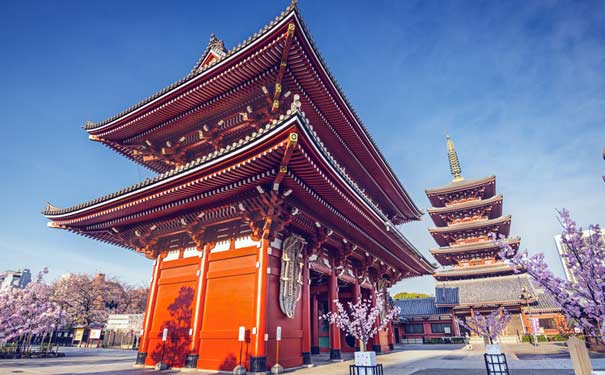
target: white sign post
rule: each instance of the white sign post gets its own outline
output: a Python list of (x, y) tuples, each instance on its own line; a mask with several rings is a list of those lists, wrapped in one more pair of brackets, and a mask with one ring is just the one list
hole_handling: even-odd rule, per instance
[(165, 352), (165, 347), (168, 335), (168, 328), (164, 328), (162, 334), (162, 351), (161, 360), (157, 363), (156, 364), (156, 370), (164, 370), (168, 369), (168, 365), (163, 362), (163, 360)]
[(239, 365), (234, 368), (233, 373), (234, 374), (238, 375), (242, 374), (246, 374), (246, 370), (242, 365), (242, 358), (243, 344), (245, 340), (246, 342), (246, 333), (245, 326), (241, 326), (239, 327), (238, 336), (238, 340), (240, 343), (240, 352)]
[(244, 326), (240, 326), (239, 329), (238, 337), (238, 341), (242, 342), (245, 341), (245, 328)]
[(272, 367), (271, 372), (273, 374), (282, 374), (283, 372), (283, 368), (279, 363), (279, 346), (280, 342), (282, 339), (282, 330), (281, 326), (277, 326), (276, 331), (276, 356), (275, 365)]

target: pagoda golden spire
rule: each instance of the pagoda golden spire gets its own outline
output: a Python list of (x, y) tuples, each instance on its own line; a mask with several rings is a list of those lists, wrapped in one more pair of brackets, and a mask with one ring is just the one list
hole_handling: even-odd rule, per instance
[(461, 169), (457, 154), (455, 150), (454, 144), (448, 134), (447, 138), (447, 142), (448, 156), (450, 167), (450, 172), (454, 177), (453, 182), (463, 181), (464, 179), (461, 175), (462, 170)]

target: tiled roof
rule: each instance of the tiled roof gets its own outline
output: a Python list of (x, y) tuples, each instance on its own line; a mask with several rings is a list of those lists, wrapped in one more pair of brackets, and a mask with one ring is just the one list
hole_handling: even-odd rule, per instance
[(226, 147), (194, 160), (182, 166), (165, 173), (156, 176), (152, 178), (148, 178), (137, 184), (125, 188), (121, 190), (69, 208), (57, 208), (49, 203), (46, 208), (42, 211), (42, 215), (58, 215), (74, 211), (97, 204), (142, 188), (169, 178), (208, 162), (234, 150), (239, 149), (245, 145), (250, 143), (288, 120), (299, 112), (289, 112), (287, 117), (278, 121), (273, 121), (252, 134)]
[(430, 208), (426, 211), (430, 214), (445, 213), (455, 212), (462, 210), (467, 210), (473, 208), (481, 207), (500, 202), (500, 204), (504, 197), (500, 194), (489, 198), (483, 199), (473, 200), (453, 205), (446, 206), (442, 207), (436, 207)]
[[(523, 286), (528, 290), (534, 290), (527, 273), (505, 276), (480, 278), (468, 280), (440, 281), (436, 283), (436, 294), (438, 299), (437, 304), (454, 303), (452, 302), (441, 302), (449, 300), (452, 301), (456, 298), (449, 294), (454, 292), (440, 292), (439, 289), (453, 289), (458, 291), (458, 304), (465, 305), (490, 304), (494, 304), (506, 302), (514, 302), (519, 301), (519, 295)], [(441, 293), (447, 294), (447, 298), (441, 299)]]
[[(484, 241), (466, 244), (455, 245), (451, 246), (442, 247), (435, 249), (431, 249), (430, 251), (432, 255), (441, 254), (453, 254), (470, 251), (479, 250), (495, 249), (500, 251), (497, 245), (494, 241), (488, 240), (489, 241)], [(513, 237), (505, 239), (505, 243), (518, 247), (520, 241), (520, 237)]]
[(210, 68), (222, 63), (273, 30), (275, 26), (292, 15), (298, 20), (305, 36), (324, 71), (335, 88), (338, 96), (342, 98), (344, 105), (353, 118), (353, 122), (360, 126), (362, 134), (368, 139), (372, 149), (378, 155), (379, 163), (384, 165), (393, 182), (395, 189), (401, 191), (404, 200), (410, 211), (410, 215), (397, 216), (391, 219), (394, 223), (399, 224), (413, 220), (419, 220), (423, 213), (412, 200), (378, 146), (333, 75), (316, 45), (296, 5), (297, 0), (291, 0), (290, 5), (276, 18), (242, 43), (228, 51), (222, 56), (205, 66), (200, 66), (209, 52), (210, 44), (196, 64), (192, 72), (180, 80), (116, 115), (98, 123), (88, 123), (83, 127), (91, 133), (136, 110), (150, 103), (177, 88), (191, 81)]
[(494, 175), (479, 179), (465, 180), (453, 182), (447, 185), (441, 187), (424, 190), (428, 194), (433, 194), (438, 193), (458, 191), (482, 185), (491, 181), (495, 181), (495, 176)]
[(453, 305), (458, 304), (459, 300), (459, 295), (457, 287), (436, 287), (435, 289), (436, 295), (435, 300), (437, 304), (448, 305)]
[(435, 272), (434, 277), (449, 277), (473, 275), (483, 275), (493, 273), (503, 273), (514, 272), (513, 268), (509, 265), (502, 262), (491, 264), (465, 267), (461, 267), (446, 269), (439, 270)]
[(446, 307), (437, 307), (435, 304), (435, 297), (430, 297), (426, 298), (407, 299), (401, 300), (394, 300), (394, 304), (401, 309), (400, 316), (402, 318), (410, 316), (419, 315), (429, 315), (448, 314), (450, 313), (450, 309)]
[(285, 11), (284, 11), (267, 25), (259, 30), (258, 32), (230, 50), (226, 52), (225, 56), (204, 67), (199, 66), (207, 55), (210, 50), (210, 44), (205, 50), (191, 72), (186, 76), (138, 103), (111, 117), (98, 123), (89, 122), (84, 127), (85, 130), (92, 130), (107, 124), (133, 111), (158, 98), (177, 87), (192, 79), (197, 76), (205, 70), (213, 66), (220, 61), (236, 53), (256, 40), (266, 33), (276, 24), (286, 17), (290, 12), (296, 8), (296, 1), (292, 1)]
[(530, 304), (531, 308), (531, 311), (540, 312), (545, 312), (560, 311), (561, 307), (560, 305), (553, 296), (547, 293), (541, 293), (537, 295), (538, 299), (534, 303)]

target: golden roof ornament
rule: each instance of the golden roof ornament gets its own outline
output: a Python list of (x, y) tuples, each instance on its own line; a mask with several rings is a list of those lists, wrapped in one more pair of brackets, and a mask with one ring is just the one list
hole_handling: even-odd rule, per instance
[(454, 177), (453, 182), (463, 181), (465, 179), (461, 176), (461, 172), (462, 172), (457, 154), (455, 150), (454, 144), (448, 134), (447, 139), (448, 156), (450, 167), (450, 172)]

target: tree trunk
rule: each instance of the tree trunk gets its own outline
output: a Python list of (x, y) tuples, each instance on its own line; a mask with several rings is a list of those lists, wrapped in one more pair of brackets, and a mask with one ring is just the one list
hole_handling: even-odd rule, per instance
[(365, 342), (360, 340), (360, 352), (365, 352), (366, 348), (366, 344)]

